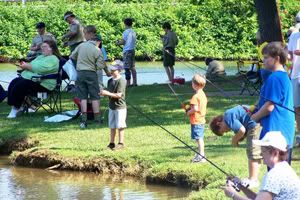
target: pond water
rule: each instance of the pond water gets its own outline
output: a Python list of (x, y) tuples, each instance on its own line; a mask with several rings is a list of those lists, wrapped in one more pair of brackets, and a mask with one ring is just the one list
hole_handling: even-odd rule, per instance
[[(157, 83), (166, 83), (167, 80), (167, 76), (164, 68), (162, 62), (136, 62), (137, 75), (138, 85), (149, 85)], [(206, 67), (204, 62), (177, 62), (175, 66), (175, 77), (177, 76), (184, 77), (186, 81), (190, 81), (196, 72), (200, 73), (205, 74), (204, 70)], [(0, 64), (0, 83), (5, 87), (7, 87), (7, 83), (17, 76), (15, 71), (16, 67), (12, 65), (8, 67)], [(224, 62), (225, 68), (227, 75), (233, 75), (237, 73), (237, 68), (235, 62)], [(104, 83), (107, 83), (108, 78), (105, 76), (103, 76)]]
[(50, 171), (39, 169), (16, 167), (9, 165), (7, 157), (0, 157), (0, 200), (19, 200), (28, 199), (32, 200), (53, 199), (74, 200), (78, 199), (89, 200), (97, 199), (110, 200), (137, 200), (141, 199), (145, 200), (162, 199), (185, 199), (188, 195), (190, 191), (186, 189), (175, 187), (155, 185), (146, 185), (143, 181), (139, 181), (132, 178), (118, 178), (118, 176), (111, 176), (97, 175), (93, 173), (74, 172), (66, 171)]

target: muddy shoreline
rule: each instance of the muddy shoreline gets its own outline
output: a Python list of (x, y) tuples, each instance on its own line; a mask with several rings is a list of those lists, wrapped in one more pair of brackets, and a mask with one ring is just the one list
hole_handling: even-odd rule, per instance
[(142, 163), (138, 162), (132, 165), (130, 165), (116, 159), (104, 158), (106, 157), (100, 158), (101, 157), (91, 159), (65, 158), (46, 149), (39, 149), (38, 147), (39, 141), (33, 141), (24, 137), (23, 139), (11, 140), (0, 143), (0, 155), (9, 155), (11, 164), (18, 166), (47, 169), (48, 170), (64, 170), (79, 171), (92, 172), (98, 174), (110, 174), (126, 176), (130, 176), (145, 180), (146, 183), (152, 184), (169, 185), (188, 188), (195, 190), (199, 190), (204, 188), (209, 184), (204, 180), (194, 181), (189, 179), (188, 175), (182, 174), (176, 174), (171, 171), (163, 176), (152, 175), (150, 171), (151, 167), (143, 165)]

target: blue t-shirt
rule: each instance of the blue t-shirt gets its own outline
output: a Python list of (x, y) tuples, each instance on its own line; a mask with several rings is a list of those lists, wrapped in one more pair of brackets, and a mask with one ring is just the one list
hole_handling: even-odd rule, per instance
[(276, 71), (271, 74), (266, 80), (262, 88), (261, 87), (260, 98), (258, 108), (259, 109), (268, 101), (273, 102), (275, 106), (274, 110), (267, 116), (261, 119), (262, 130), (260, 136), (260, 140), (264, 137), (267, 132), (272, 131), (281, 131), (283, 135), (287, 141), (289, 148), (292, 148), (295, 131), (295, 118), (294, 113), (278, 105), (281, 105), (290, 109), (293, 109), (293, 100), (292, 87), (291, 82), (286, 72), (282, 71)]
[(224, 121), (229, 128), (235, 133), (237, 133), (243, 125), (245, 127), (246, 131), (247, 131), (255, 127), (256, 126), (256, 122), (255, 121), (251, 119), (250, 115), (247, 113), (245, 109), (247, 109), (240, 105), (233, 108), (226, 110), (224, 116)]
[(125, 42), (123, 49), (123, 54), (126, 51), (133, 50), (135, 49), (136, 41), (136, 33), (132, 30), (134, 29), (128, 28), (130, 29), (127, 29), (123, 32), (122, 37)]

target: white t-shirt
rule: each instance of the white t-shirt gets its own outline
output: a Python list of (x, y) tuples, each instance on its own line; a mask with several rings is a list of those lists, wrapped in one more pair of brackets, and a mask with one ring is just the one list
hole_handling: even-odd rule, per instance
[(134, 50), (136, 45), (136, 34), (133, 29), (129, 28), (130, 29), (126, 29), (123, 33), (122, 37), (125, 42), (123, 49), (123, 54), (126, 51), (130, 50)]
[[(288, 45), (288, 51), (290, 51), (292, 52), (296, 50), (300, 50), (300, 32), (296, 32), (298, 33), (293, 33), (290, 37)], [(291, 79), (295, 79), (299, 77), (300, 77), (300, 56), (293, 54), (293, 67), (291, 77)]]
[(286, 161), (278, 163), (264, 176), (260, 191), (265, 192), (269, 192), (273, 194), (274, 196), (273, 200), (300, 200), (300, 181), (298, 177), (294, 171), (289, 165)]

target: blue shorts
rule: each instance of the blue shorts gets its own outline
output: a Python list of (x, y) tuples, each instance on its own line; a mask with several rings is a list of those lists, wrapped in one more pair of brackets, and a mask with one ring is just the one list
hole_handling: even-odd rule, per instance
[(195, 125), (191, 125), (191, 138), (194, 139), (203, 139), (204, 137), (204, 125), (202, 124), (199, 124)]

